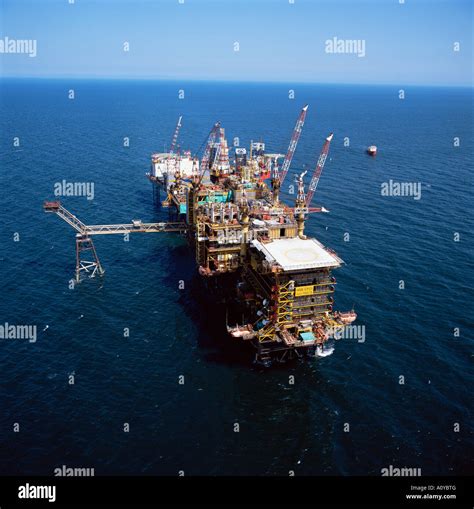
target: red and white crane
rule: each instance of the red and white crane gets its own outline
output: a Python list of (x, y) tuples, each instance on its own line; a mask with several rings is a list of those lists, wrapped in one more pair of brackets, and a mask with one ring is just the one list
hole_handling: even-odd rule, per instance
[(328, 154), (331, 141), (333, 137), (333, 133), (331, 133), (326, 139), (321, 152), (314, 172), (305, 198), (305, 206), (309, 207), (319, 182), (321, 174), (325, 164)]
[(294, 153), (296, 149), (301, 132), (305, 121), (308, 105), (305, 105), (302, 109), (295, 126), (285, 158), (279, 171), (277, 168), (272, 180), (272, 184), (274, 191), (274, 200), (278, 202), (278, 190), (283, 183), (289, 170)]

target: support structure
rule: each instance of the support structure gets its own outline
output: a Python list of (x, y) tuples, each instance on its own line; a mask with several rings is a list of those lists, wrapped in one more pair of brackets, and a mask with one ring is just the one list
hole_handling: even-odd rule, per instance
[[(92, 277), (104, 274), (104, 270), (100, 262), (93, 242), (91, 236), (96, 235), (140, 233), (175, 232), (185, 233), (189, 229), (185, 222), (178, 222), (143, 223), (141, 220), (133, 220), (132, 223), (93, 225), (86, 225), (70, 212), (61, 205), (59, 201), (46, 201), (43, 206), (45, 212), (50, 213), (54, 213), (66, 222), (76, 230), (76, 264), (75, 279), (77, 283), (81, 282), (83, 274)], [(86, 260), (83, 258), (85, 251), (89, 253)]]
[[(86, 235), (76, 234), (76, 268), (75, 279), (77, 283), (81, 282), (81, 275), (85, 273), (90, 277), (94, 277), (97, 275), (103, 275), (105, 271), (102, 267), (98, 258), (92, 239)], [(86, 260), (82, 258), (81, 253), (85, 252), (89, 252), (91, 259)]]

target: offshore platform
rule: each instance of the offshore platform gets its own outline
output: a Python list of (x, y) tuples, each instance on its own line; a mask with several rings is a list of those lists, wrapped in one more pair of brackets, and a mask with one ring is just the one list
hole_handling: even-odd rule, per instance
[[(58, 215), (76, 230), (76, 281), (80, 282), (83, 276), (96, 276), (104, 273), (92, 240), (94, 235), (157, 232), (178, 232), (186, 234), (194, 251), (198, 273), (208, 288), (220, 295), (227, 307), (226, 325), (228, 334), (235, 339), (252, 344), (255, 348), (255, 362), (269, 367), (274, 360), (282, 362), (295, 357), (319, 355), (327, 341), (356, 319), (355, 311), (340, 312), (333, 310), (336, 279), (330, 272), (344, 263), (334, 251), (304, 234), (307, 214), (329, 212), (323, 207), (311, 207), (311, 202), (324, 168), (333, 134), (326, 137), (306, 193), (304, 184), (305, 170), (297, 178), (297, 192), (294, 207), (280, 201), (280, 190), (288, 173), (306, 117), (308, 106), (304, 106), (299, 114), (286, 154), (266, 153), (264, 142), (251, 142), (249, 152), (244, 148), (236, 147), (232, 163), (223, 127), (217, 121), (207, 137), (202, 157), (192, 156), (190, 151), (181, 153), (177, 143), (182, 117), (178, 120), (169, 152), (152, 154), (151, 172), (147, 175), (155, 189), (163, 189), (167, 197), (162, 203), (174, 215), (173, 222), (145, 223), (138, 219), (126, 224), (102, 225), (86, 225), (56, 201), (44, 202), (44, 210)], [(229, 322), (229, 309), (231, 315), (240, 316), (238, 323)]]

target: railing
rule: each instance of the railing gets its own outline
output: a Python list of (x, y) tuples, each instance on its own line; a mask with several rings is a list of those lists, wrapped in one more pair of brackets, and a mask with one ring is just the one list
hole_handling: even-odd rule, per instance
[(174, 232), (186, 232), (189, 226), (184, 223), (180, 222), (162, 222), (158, 223), (119, 224), (103, 225), (90, 225), (85, 227), (85, 233), (88, 235), (115, 234), (136, 233)]

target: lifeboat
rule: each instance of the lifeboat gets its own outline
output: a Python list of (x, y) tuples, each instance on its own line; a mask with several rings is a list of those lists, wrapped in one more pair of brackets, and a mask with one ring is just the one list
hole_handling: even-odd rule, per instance
[(341, 323), (346, 325), (351, 323), (355, 321), (357, 317), (357, 315), (354, 310), (350, 310), (352, 311), (344, 312), (338, 312), (336, 317), (338, 318)]
[(377, 153), (377, 147), (374, 145), (372, 145), (367, 148), (367, 153), (372, 156), (375, 156)]

